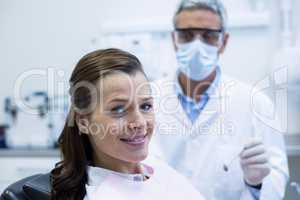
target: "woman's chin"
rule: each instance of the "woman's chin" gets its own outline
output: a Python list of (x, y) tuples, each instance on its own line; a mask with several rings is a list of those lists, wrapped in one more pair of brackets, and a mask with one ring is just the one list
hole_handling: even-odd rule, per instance
[(146, 137), (144, 142), (140, 144), (126, 144), (125, 142), (123, 147), (125, 147), (122, 152), (124, 153), (122, 157), (129, 162), (136, 163), (140, 162), (146, 159), (148, 155), (148, 149), (149, 139), (150, 138)]
[(138, 163), (146, 159), (148, 155), (148, 151), (146, 152), (142, 152), (134, 155), (126, 156), (127, 158), (125, 159), (129, 162), (134, 163)]

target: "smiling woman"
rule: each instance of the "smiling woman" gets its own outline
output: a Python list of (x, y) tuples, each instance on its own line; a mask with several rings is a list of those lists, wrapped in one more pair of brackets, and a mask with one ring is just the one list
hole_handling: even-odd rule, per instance
[(117, 49), (107, 49), (92, 52), (83, 57), (75, 67), (70, 80), (71, 86), (70, 93), (72, 101), (72, 105), (64, 128), (59, 139), (59, 144), (63, 158), (51, 172), (51, 199), (116, 199), (142, 199), (159, 199), (163, 196), (167, 196), (173, 199), (183, 199), (189, 195), (189, 199), (202, 199), (200, 195), (185, 179), (159, 160), (154, 158), (148, 158), (148, 147), (154, 128), (154, 120), (153, 105), (150, 86), (139, 61), (134, 55)]

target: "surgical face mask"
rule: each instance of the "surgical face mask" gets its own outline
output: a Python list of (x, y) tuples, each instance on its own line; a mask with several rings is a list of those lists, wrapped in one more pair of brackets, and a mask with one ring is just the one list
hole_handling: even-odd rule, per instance
[(179, 70), (192, 80), (198, 81), (203, 80), (209, 76), (215, 69), (217, 65), (218, 61), (218, 47), (212, 46), (206, 44), (200, 40), (195, 40), (189, 43), (177, 44), (177, 49), (176, 56), (179, 67)]

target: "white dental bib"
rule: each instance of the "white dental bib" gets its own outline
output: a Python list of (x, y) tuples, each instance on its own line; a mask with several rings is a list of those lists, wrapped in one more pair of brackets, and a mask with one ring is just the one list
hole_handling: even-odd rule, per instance
[(146, 160), (144, 163), (145, 174), (150, 176), (150, 178), (144, 181), (138, 179), (139, 175), (134, 175), (118, 173), (97, 167), (88, 167), (88, 172), (89, 180), (86, 186), (87, 193), (84, 199), (87, 200), (102, 200), (106, 199), (113, 200), (142, 200), (165, 199), (180, 200), (184, 199), (195, 200), (202, 200), (203, 198), (184, 177), (179, 174), (160, 160), (152, 158)]

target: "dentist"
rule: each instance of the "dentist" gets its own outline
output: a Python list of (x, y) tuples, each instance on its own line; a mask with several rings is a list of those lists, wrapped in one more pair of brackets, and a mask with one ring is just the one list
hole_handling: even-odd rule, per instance
[[(225, 50), (229, 37), (226, 27), (226, 13), (221, 1), (205, 0), (194, 1), (188, 0), (181, 3), (174, 17), (174, 29), (172, 36), (178, 65), (177, 76), (154, 82), (153, 86), (155, 95), (157, 131), (154, 137), (155, 143), (151, 148), (173, 167), (188, 178), (201, 193), (208, 199), (226, 200), (245, 199), (279, 200), (283, 198), (287, 181), (289, 177), (286, 153), (282, 134), (274, 128), (279, 124), (276, 120), (266, 121), (262, 116), (272, 114), (273, 103), (263, 93), (254, 93), (250, 86), (222, 74), (222, 69), (218, 62), (220, 56)], [(241, 71), (243, 66), (237, 66)]]

